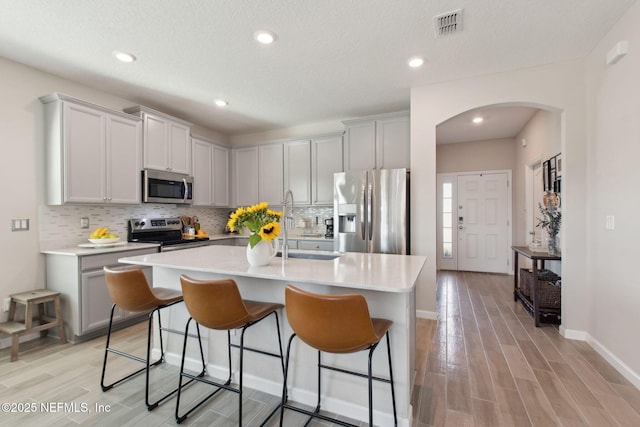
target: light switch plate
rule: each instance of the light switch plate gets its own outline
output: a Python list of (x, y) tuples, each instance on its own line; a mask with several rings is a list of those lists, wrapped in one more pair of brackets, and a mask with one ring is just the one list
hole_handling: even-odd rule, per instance
[(80, 227), (84, 229), (89, 228), (89, 218), (84, 217), (86, 218), (80, 218)]
[(606, 218), (606, 230), (614, 230), (615, 226), (614, 215), (607, 215)]
[(11, 222), (11, 231), (25, 231), (29, 230), (29, 220), (28, 218), (26, 219), (12, 219)]

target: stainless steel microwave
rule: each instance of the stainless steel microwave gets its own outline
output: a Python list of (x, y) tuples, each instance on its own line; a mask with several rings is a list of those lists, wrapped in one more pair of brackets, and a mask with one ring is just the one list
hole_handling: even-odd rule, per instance
[(148, 203), (192, 204), (193, 192), (193, 177), (186, 175), (169, 172), (146, 169), (142, 171), (142, 202)]

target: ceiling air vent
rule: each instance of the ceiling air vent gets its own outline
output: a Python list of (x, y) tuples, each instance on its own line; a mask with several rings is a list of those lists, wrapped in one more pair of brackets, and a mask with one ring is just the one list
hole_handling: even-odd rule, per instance
[(434, 17), (434, 23), (436, 36), (440, 37), (452, 34), (458, 32), (462, 31), (462, 8), (454, 11), (444, 14), (439, 15)]

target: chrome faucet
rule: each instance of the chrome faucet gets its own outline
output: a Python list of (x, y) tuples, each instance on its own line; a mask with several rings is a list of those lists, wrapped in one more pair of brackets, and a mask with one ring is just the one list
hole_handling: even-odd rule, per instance
[(285, 197), (282, 203), (283, 205), (283, 221), (284, 235), (282, 253), (282, 259), (283, 261), (288, 258), (288, 231), (295, 227), (295, 221), (293, 216), (294, 202), (293, 194), (291, 190), (287, 190)]

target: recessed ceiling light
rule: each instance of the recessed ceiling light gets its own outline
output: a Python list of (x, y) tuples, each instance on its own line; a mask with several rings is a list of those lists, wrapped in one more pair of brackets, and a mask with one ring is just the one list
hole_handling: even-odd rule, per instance
[(222, 99), (218, 99), (214, 100), (215, 105), (219, 107), (226, 107), (228, 104), (228, 102)]
[(136, 58), (133, 54), (126, 52), (116, 50), (111, 53), (119, 60), (126, 63), (130, 63), (136, 60)]
[(261, 31), (257, 31), (254, 35), (254, 37), (259, 43), (266, 44), (270, 44), (274, 42), (276, 38), (276, 34), (272, 32), (267, 30), (259, 30)]
[(472, 119), (473, 123), (478, 124), (483, 122), (483, 118), (481, 117), (476, 117)]
[(413, 57), (415, 58), (411, 58), (408, 62), (408, 65), (413, 68), (417, 68), (423, 65), (425, 63), (424, 62), (423, 58), (419, 57)]

